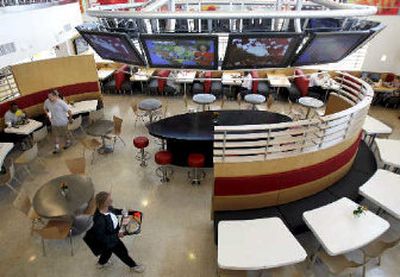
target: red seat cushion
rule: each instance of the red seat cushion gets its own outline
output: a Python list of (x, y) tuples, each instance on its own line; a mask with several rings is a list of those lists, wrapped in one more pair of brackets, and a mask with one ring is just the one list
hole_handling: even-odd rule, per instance
[(143, 136), (139, 136), (139, 137), (134, 138), (133, 143), (135, 147), (141, 149), (147, 147), (149, 144), (149, 140), (148, 138)]
[(386, 75), (385, 82), (393, 82), (395, 78), (395, 75), (392, 73), (390, 73)]
[(188, 157), (188, 163), (189, 167), (204, 167), (205, 162), (205, 158), (203, 154), (197, 153), (190, 153)]
[(160, 165), (167, 165), (172, 163), (172, 157), (173, 157), (171, 152), (167, 151), (160, 151), (155, 154), (155, 162)]

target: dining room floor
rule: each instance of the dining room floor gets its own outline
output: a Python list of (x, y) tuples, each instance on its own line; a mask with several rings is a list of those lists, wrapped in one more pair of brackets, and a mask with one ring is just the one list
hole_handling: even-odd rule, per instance
[[(206, 170), (206, 179), (198, 186), (192, 186), (187, 180), (187, 168), (174, 167), (174, 175), (169, 183), (161, 184), (155, 173), (156, 166), (153, 159), (149, 159), (149, 165), (143, 168), (135, 158), (136, 151), (132, 144), (132, 138), (141, 135), (149, 136), (146, 127), (140, 122), (135, 126), (130, 104), (133, 99), (145, 99), (145, 95), (131, 96), (104, 95), (105, 119), (111, 119), (114, 114), (123, 119), (122, 137), (127, 145), (117, 144), (115, 152), (107, 155), (96, 155), (94, 162), (91, 166), (88, 158), (89, 174), (95, 186), (95, 191), (111, 191), (116, 207), (137, 209), (144, 213), (143, 228), (140, 235), (127, 237), (123, 239), (134, 259), (146, 265), (146, 270), (141, 276), (155, 277), (211, 277), (217, 275), (216, 266), (217, 251), (214, 243), (213, 224), (210, 216), (213, 174), (211, 169)], [(15, 194), (5, 187), (0, 187), (0, 216), (2, 223), (0, 227), (0, 276), (36, 276), (41, 277), (52, 276), (140, 276), (128, 271), (127, 267), (113, 256), (114, 264), (109, 268), (100, 270), (96, 268), (96, 259), (82, 240), (82, 234), (73, 238), (75, 256), (70, 256), (68, 241), (46, 241), (47, 256), (42, 256), (40, 237), (31, 234), (30, 228), (31, 224), (27, 217), (12, 206)], [(18, 169), (18, 178), (23, 181), (23, 185), (12, 184), (18, 190), (22, 188), (32, 197), (39, 188), (49, 180), (69, 173), (63, 159), (82, 157), (82, 146), (75, 141), (74, 146), (57, 155), (53, 155), (50, 137), (39, 144), (40, 154), (45, 163), (46, 167), (35, 161), (30, 166), (33, 173), (33, 178)], [(383, 256), (381, 267), (371, 261), (368, 265), (367, 276), (382, 276), (393, 277), (400, 276), (400, 246), (386, 252)], [(399, 110), (371, 107), (370, 114), (393, 128), (393, 132), (390, 138), (400, 139), (400, 127)], [(162, 97), (164, 105), (168, 100), (168, 115), (184, 113), (184, 103), (181, 98)], [(297, 237), (307, 251), (312, 251), (316, 246), (316, 241), (312, 234), (308, 232)], [(391, 239), (400, 236), (400, 223), (387, 215), (383, 216), (390, 221), (391, 228), (386, 236)], [(303, 276), (328, 276), (325, 265), (317, 264), (312, 271), (308, 270)], [(286, 112), (289, 105), (285, 102), (277, 101), (273, 106), (274, 111)], [(154, 154), (160, 147), (154, 138), (150, 138), (149, 153)], [(224, 109), (238, 109), (237, 101), (226, 101)], [(356, 252), (349, 254), (354, 259), (361, 260), (361, 255)], [(247, 276), (256, 276), (254, 272), (250, 272)], [(10, 156), (16, 156), (15, 150)], [(360, 270), (357, 276), (362, 276)]]

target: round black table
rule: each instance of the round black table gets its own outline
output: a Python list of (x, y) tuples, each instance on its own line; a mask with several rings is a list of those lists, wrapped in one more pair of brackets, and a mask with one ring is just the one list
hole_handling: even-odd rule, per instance
[[(213, 111), (204, 111), (206, 112), (190, 113), (178, 115), (157, 121), (151, 124), (147, 125), (150, 134), (158, 138), (166, 140), (167, 144), (167, 149), (173, 153), (173, 164), (180, 166), (187, 166), (187, 158), (190, 153), (200, 153), (204, 154), (206, 159), (205, 164), (206, 167), (213, 167), (213, 148), (214, 134)], [(268, 124), (291, 121), (291, 118), (285, 115), (270, 112), (253, 110), (225, 110), (218, 111), (219, 115), (217, 124), (222, 126), (231, 125), (264, 124)]]

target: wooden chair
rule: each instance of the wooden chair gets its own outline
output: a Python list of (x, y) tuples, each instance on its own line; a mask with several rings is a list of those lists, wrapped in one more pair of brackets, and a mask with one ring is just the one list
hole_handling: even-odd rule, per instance
[[(364, 263), (366, 263), (371, 259), (375, 259), (377, 257), (378, 261), (377, 265), (380, 266), (381, 262), (381, 256), (388, 250), (396, 246), (400, 243), (400, 238), (397, 239), (391, 242), (386, 242), (381, 240), (377, 240), (373, 242), (362, 248), (360, 249), (363, 253), (364, 257)], [(363, 276), (365, 276), (366, 267), (364, 267), (363, 270)]]
[(83, 214), (88, 215), (92, 215), (94, 214), (96, 210), (96, 206), (95, 197), (92, 197), (88, 204), (88, 205), (84, 211)]
[(32, 173), (29, 168), (29, 164), (35, 160), (39, 161), (46, 169), (46, 165), (43, 160), (39, 157), (38, 156), (38, 147), (36, 142), (31, 148), (23, 152), (14, 162), (15, 165), (23, 166), (22, 167), (33, 179), (34, 177)]
[(225, 96), (222, 96), (221, 99), (216, 102), (216, 104), (210, 106), (210, 110), (218, 111), (219, 110), (223, 110), (223, 109), (225, 102)]
[(113, 133), (112, 133), (110, 138), (113, 140), (113, 148), (114, 148), (116, 143), (118, 139), (126, 146), (126, 144), (124, 140), (122, 139), (121, 135), (122, 131), (122, 127), (123, 119), (120, 118), (116, 116), (113, 116), (114, 128)]
[(197, 112), (198, 108), (196, 106), (190, 105), (189, 101), (186, 94), (184, 94), (183, 99), (185, 108), (185, 112), (190, 112), (188, 113)]
[(41, 237), (42, 245), (43, 256), (46, 256), (45, 241), (46, 240), (65, 240), (68, 236), (71, 252), (71, 256), (73, 256), (74, 255), (72, 239), (72, 222), (55, 220), (50, 220), (45, 227), (38, 229), (33, 229), (33, 232), (38, 234)]
[(65, 163), (67, 167), (71, 174), (76, 175), (85, 175), (86, 171), (86, 159), (83, 157), (79, 158), (68, 159), (64, 160)]
[(295, 109), (294, 107), (294, 103), (288, 98), (289, 108), (289, 113), (288, 111), (287, 116), (291, 117), (294, 120), (299, 120), (304, 118), (306, 116), (300, 111)]
[(3, 186), (7, 186), (10, 189), (15, 193), (18, 194), (18, 191), (10, 185), (14, 179), (18, 184), (22, 184), (19, 180), (19, 179), (15, 177), (15, 169), (13, 161), (10, 159), (6, 159), (3, 164), (6, 170), (6, 172), (5, 173), (0, 175), (0, 186), (5, 185)]
[(91, 164), (93, 164), (94, 160), (95, 154), (98, 148), (102, 145), (101, 142), (96, 139), (92, 138), (83, 138), (85, 139), (80, 139), (79, 141), (83, 147), (83, 157), (85, 157), (85, 153), (87, 149), (89, 151), (92, 153)]
[(350, 260), (344, 255), (333, 256), (329, 256), (326, 252), (322, 250), (317, 253), (317, 258), (318, 258), (327, 266), (329, 273), (335, 276), (347, 274), (351, 277), (356, 270), (364, 266), (364, 263), (358, 263)]
[(273, 94), (270, 94), (267, 99), (267, 101), (265, 101), (265, 105), (261, 105), (257, 106), (257, 110), (264, 111), (269, 111), (273, 112), (272, 110), (273, 102), (274, 104), (274, 99), (272, 95)]
[(48, 132), (47, 126), (45, 126), (33, 132), (32, 135), (33, 143), (37, 143), (47, 138)]
[(89, 123), (92, 124), (97, 121), (103, 118), (104, 118), (104, 109), (100, 109), (95, 111), (89, 112)]
[(31, 200), (26, 192), (22, 189), (18, 194), (17, 196), (13, 202), (13, 206), (17, 209), (23, 213), (30, 219), (33, 221), (39, 219), (39, 217), (35, 211), (33, 210)]
[(134, 125), (136, 128), (137, 121), (140, 120), (144, 123), (145, 123), (146, 113), (141, 111), (139, 111), (137, 101), (132, 101), (131, 106), (131, 108), (133, 112), (135, 119), (135, 125)]

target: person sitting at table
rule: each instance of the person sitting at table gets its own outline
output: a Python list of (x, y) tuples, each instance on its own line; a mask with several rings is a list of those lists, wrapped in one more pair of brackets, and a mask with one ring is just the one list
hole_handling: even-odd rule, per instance
[(60, 153), (60, 141), (62, 137), (65, 143), (63, 148), (66, 149), (71, 146), (71, 142), (70, 135), (68, 131), (68, 123), (72, 123), (72, 113), (69, 107), (66, 102), (59, 98), (59, 94), (57, 90), (54, 90), (48, 94), (48, 98), (44, 103), (44, 108), (45, 112), (51, 123), (53, 136), (55, 141), (55, 147), (53, 153), (54, 154)]
[(242, 98), (243, 99), (245, 95), (253, 93), (252, 92), (252, 85), (253, 79), (250, 71), (246, 71), (245, 73), (244, 71), (244, 75), (240, 89), (240, 91), (239, 92)]
[(326, 78), (326, 75), (321, 72), (323, 71), (320, 70), (316, 73), (314, 73), (310, 75), (309, 80), (309, 93), (312, 95), (318, 96), (317, 98), (322, 99), (326, 98), (325, 97), (326, 90), (322, 87), (324, 82)]
[(12, 104), (11, 102), (10, 109), (5, 113), (4, 118), (5, 122), (7, 126), (13, 126), (22, 121), (26, 118), (26, 116), (24, 112), (20, 109), (19, 108), (17, 103), (15, 102), (13, 102)]
[(178, 71), (174, 70), (170, 72), (170, 73), (167, 80), (165, 89), (165, 93), (169, 95), (176, 95), (180, 93), (180, 86), (177, 82), (176, 84), (176, 80), (178, 73)]
[(110, 193), (103, 191), (95, 195), (96, 207), (97, 208), (93, 217), (93, 223), (92, 230), (94, 230), (94, 236), (100, 245), (102, 250), (98, 262), (98, 267), (102, 268), (107, 265), (110, 258), (113, 253), (123, 262), (130, 267), (133, 272), (139, 273), (144, 272), (145, 268), (144, 266), (136, 263), (129, 255), (127, 248), (121, 240), (124, 236), (124, 232), (119, 232), (120, 228), (117, 215), (121, 215), (123, 209), (116, 209), (112, 207), (113, 200)]

